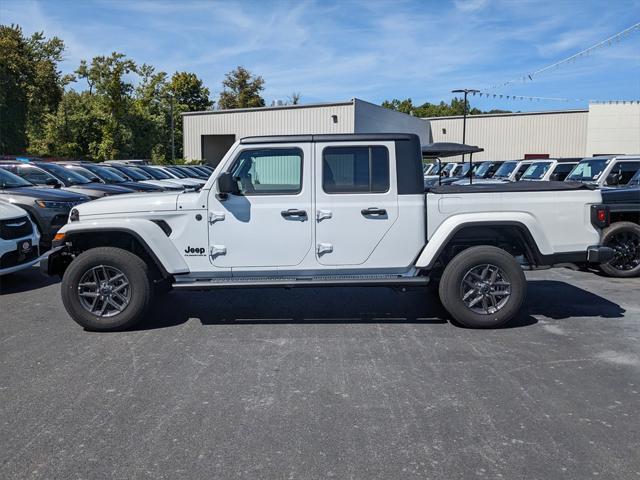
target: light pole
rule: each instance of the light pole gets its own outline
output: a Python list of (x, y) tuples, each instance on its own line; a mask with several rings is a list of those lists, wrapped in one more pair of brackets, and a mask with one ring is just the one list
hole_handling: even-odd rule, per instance
[[(466, 127), (467, 105), (467, 95), (470, 93), (475, 94), (481, 91), (474, 89), (455, 89), (450, 93), (464, 93), (463, 120), (463, 126), (462, 143), (465, 144), (466, 136)], [(472, 154), (470, 154), (470, 163), (469, 167), (470, 181), (470, 185), (472, 182), (473, 175), (472, 170)], [(463, 164), (464, 162), (464, 153), (462, 156)]]
[(174, 122), (174, 96), (172, 92), (168, 92), (167, 95), (170, 100), (170, 119), (171, 141), (171, 163), (175, 165), (175, 138), (174, 131), (175, 127)]

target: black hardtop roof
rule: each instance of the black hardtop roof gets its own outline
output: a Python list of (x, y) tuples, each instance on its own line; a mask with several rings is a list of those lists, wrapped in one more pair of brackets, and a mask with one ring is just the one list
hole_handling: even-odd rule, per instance
[(404, 141), (419, 141), (419, 137), (415, 134), (399, 133), (350, 133), (346, 134), (316, 134), (294, 135), (255, 136), (245, 137), (240, 140), (241, 144), (283, 143), (299, 143), (322, 142), (366, 141), (393, 141), (397, 140)]

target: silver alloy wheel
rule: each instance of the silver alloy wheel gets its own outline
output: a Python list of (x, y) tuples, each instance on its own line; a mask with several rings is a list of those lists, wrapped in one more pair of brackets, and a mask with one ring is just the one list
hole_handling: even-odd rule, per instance
[(78, 295), (82, 307), (92, 314), (101, 317), (110, 317), (118, 314), (125, 310), (129, 303), (131, 298), (131, 289), (128, 278), (119, 269), (109, 266), (99, 265), (90, 269), (83, 274), (78, 285)]
[(505, 272), (495, 265), (486, 264), (476, 266), (470, 269), (464, 276), (461, 283), (461, 293), (462, 299), (467, 308), (476, 313), (487, 315), (495, 313), (506, 305), (509, 300), (511, 293), (511, 284)]

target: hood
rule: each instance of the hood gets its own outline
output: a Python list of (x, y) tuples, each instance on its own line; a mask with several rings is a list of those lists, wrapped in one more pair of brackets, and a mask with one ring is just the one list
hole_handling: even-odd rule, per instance
[(3, 220), (16, 218), (26, 216), (27, 212), (21, 208), (10, 203), (4, 201), (0, 201), (0, 220)]
[(94, 182), (85, 184), (75, 185), (68, 186), (69, 188), (86, 190), (91, 190), (97, 192), (102, 192), (106, 194), (116, 194), (133, 193), (133, 190), (130, 188), (113, 184), (106, 184)]
[(82, 202), (90, 200), (87, 196), (72, 192), (67, 191), (60, 189), (55, 189), (47, 187), (18, 187), (2, 190), (0, 190), (0, 195), (11, 197), (29, 197), (35, 199), (66, 202)]
[(116, 214), (157, 211), (175, 211), (177, 208), (177, 199), (180, 193), (172, 192), (164, 192), (162, 193), (137, 193), (103, 197), (99, 199), (80, 205), (76, 207), (82, 220), (84, 216)]
[(615, 204), (619, 203), (636, 204), (640, 205), (640, 186), (636, 185), (618, 188), (602, 188), (601, 192), (604, 204)]
[(130, 181), (124, 181), (126, 182), (121, 182), (110, 185), (115, 185), (128, 188), (137, 191), (147, 191), (152, 192), (161, 191), (163, 187), (160, 187), (140, 182)]

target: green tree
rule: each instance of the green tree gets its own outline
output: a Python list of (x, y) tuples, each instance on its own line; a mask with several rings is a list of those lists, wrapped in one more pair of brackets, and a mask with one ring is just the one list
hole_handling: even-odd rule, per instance
[[(170, 102), (173, 96), (173, 109), (175, 152), (176, 158), (182, 158), (183, 154), (183, 119), (181, 113), (188, 112), (209, 110), (213, 107), (214, 103), (210, 98), (210, 92), (203, 82), (196, 74), (187, 72), (177, 72), (172, 75), (170, 82), (166, 85), (163, 97), (165, 100)], [(170, 143), (170, 130), (166, 140), (168, 141), (167, 158), (171, 158)], [(171, 105), (168, 105), (169, 109), (165, 107), (165, 111), (171, 111)], [(168, 124), (170, 125), (171, 117), (168, 117)]]
[[(383, 107), (422, 118), (429, 117), (454, 116), (463, 115), (465, 103), (463, 99), (455, 97), (449, 104), (442, 101), (438, 104), (432, 104), (428, 102), (418, 106), (413, 105), (411, 98), (403, 100), (394, 99), (390, 101), (384, 101), (382, 104)], [(467, 99), (466, 106), (468, 115), (474, 115), (484, 113), (480, 109), (470, 106), (470, 103)]]
[(30, 142), (35, 142), (42, 134), (42, 127), (45, 116), (56, 110), (62, 97), (64, 84), (68, 81), (68, 77), (63, 77), (57, 67), (62, 58), (64, 47), (63, 41), (56, 37), (47, 40), (42, 32), (38, 32), (26, 38), (19, 26), (14, 25), (8, 26), (0, 25), (0, 100), (0, 153), (22, 153), (27, 151)]
[(265, 106), (265, 102), (260, 94), (264, 89), (264, 79), (259, 76), (254, 76), (242, 66), (238, 66), (237, 68), (226, 74), (223, 82), (223, 90), (220, 94), (218, 102), (218, 108), (223, 109), (233, 109), (240, 108), (261, 107)]
[(120, 53), (114, 52), (109, 56), (95, 56), (89, 66), (84, 60), (76, 71), (78, 78), (86, 80), (89, 87), (89, 95), (95, 95), (95, 100), (91, 106), (97, 111), (93, 114), (102, 120), (101, 137), (100, 143), (91, 148), (90, 155), (97, 159), (128, 158), (135, 153), (133, 129), (138, 118), (132, 115), (134, 85), (127, 79), (129, 74), (138, 72), (135, 62)]

